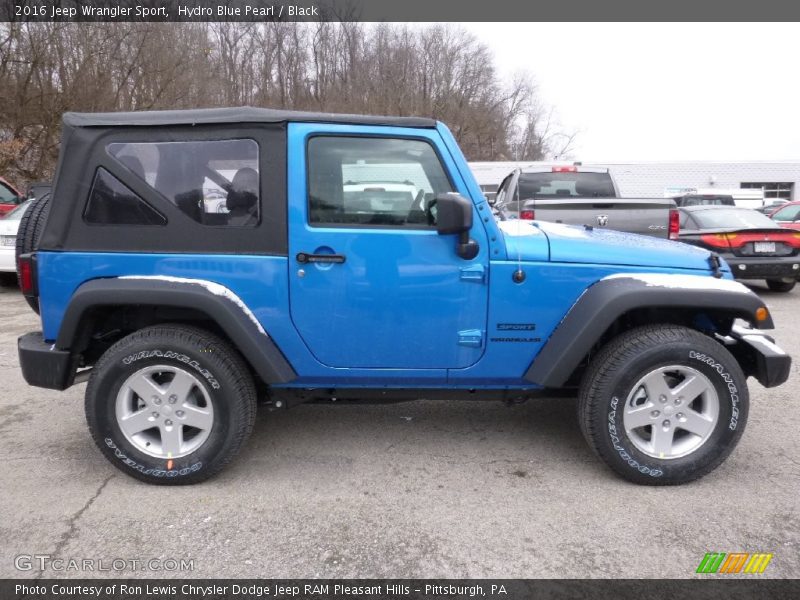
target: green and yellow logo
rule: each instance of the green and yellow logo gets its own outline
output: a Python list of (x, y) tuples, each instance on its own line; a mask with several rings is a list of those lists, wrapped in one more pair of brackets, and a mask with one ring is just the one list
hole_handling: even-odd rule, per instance
[(736, 574), (740, 573), (755, 574), (763, 573), (774, 555), (770, 553), (706, 553), (695, 572), (706, 574)]

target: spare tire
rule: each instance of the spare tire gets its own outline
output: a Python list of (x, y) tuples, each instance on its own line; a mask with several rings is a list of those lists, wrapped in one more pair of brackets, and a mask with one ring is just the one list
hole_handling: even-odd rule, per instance
[[(18, 283), (20, 283), (19, 266), (19, 259), (20, 255), (34, 252), (38, 246), (49, 212), (51, 195), (47, 193), (34, 201), (22, 216), (17, 233), (15, 254), (16, 258)], [(38, 299), (25, 296), (26, 302), (39, 315)]]

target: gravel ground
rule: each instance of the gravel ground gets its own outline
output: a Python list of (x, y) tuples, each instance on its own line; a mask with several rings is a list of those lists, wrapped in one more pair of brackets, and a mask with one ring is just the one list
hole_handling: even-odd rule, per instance
[[(14, 288), (0, 288), (0, 489), (0, 577), (82, 576), (311, 577), (691, 577), (705, 552), (769, 551), (775, 555), (763, 577), (792, 577), (800, 573), (800, 435), (800, 390), (797, 365), (788, 384), (768, 391), (751, 379), (751, 410), (747, 430), (738, 448), (722, 467), (698, 482), (679, 487), (653, 488), (626, 483), (595, 459), (579, 433), (573, 399), (542, 399), (511, 408), (492, 402), (419, 401), (385, 406), (308, 405), (281, 412), (260, 411), (254, 435), (237, 461), (213, 480), (195, 487), (171, 488), (148, 486), (122, 474), (103, 459), (89, 437), (83, 414), (83, 384), (62, 393), (28, 387), (21, 378), (15, 346), (17, 335), (38, 328), (37, 319)], [(14, 557), (33, 554), (53, 557), (102, 560), (107, 569), (112, 560), (189, 559), (194, 569), (186, 572), (142, 571), (100, 572), (17, 570)], [(758, 287), (776, 319), (778, 342), (795, 357), (800, 356), (800, 320), (796, 317), (799, 291), (777, 295)]]

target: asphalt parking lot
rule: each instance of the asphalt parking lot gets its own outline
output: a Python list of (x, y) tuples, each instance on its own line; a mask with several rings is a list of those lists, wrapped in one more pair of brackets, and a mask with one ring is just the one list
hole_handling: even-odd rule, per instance
[[(125, 476), (102, 458), (89, 436), (83, 416), (83, 384), (62, 393), (27, 387), (18, 369), (16, 336), (38, 328), (38, 320), (15, 289), (0, 288), (0, 540), (0, 577), (80, 576), (307, 577), (691, 577), (705, 552), (767, 552), (775, 554), (763, 577), (795, 577), (800, 571), (800, 381), (796, 364), (788, 384), (768, 391), (751, 379), (751, 416), (742, 442), (723, 466), (702, 480), (682, 487), (642, 488), (619, 479), (593, 456), (578, 430), (573, 399), (544, 399), (509, 408), (500, 403), (426, 401), (389, 405), (305, 405), (289, 411), (260, 412), (253, 437), (238, 460), (213, 480), (195, 487), (155, 488)], [(105, 571), (101, 572), (17, 570), (14, 559), (21, 554), (102, 561), (192, 559), (191, 572)], [(800, 289), (788, 294), (771, 293), (757, 286), (774, 315), (778, 342), (794, 356), (800, 358)]]

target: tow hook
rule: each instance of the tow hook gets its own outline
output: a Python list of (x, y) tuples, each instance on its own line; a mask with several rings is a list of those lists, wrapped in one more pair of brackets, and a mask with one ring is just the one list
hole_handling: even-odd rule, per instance
[(721, 260), (718, 254), (711, 252), (708, 260), (713, 273), (713, 277), (718, 278), (722, 278), (721, 265)]

